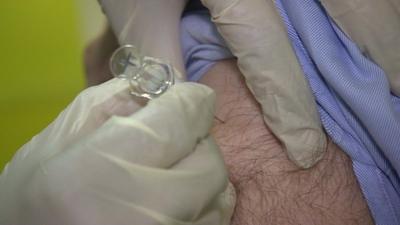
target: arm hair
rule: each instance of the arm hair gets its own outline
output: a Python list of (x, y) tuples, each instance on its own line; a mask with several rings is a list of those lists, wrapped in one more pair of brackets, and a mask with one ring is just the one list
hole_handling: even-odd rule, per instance
[(325, 157), (313, 168), (306, 170), (301, 170), (289, 161), (280, 144), (263, 121), (261, 109), (246, 86), (235, 60), (219, 61), (200, 81), (214, 89), (217, 94), (217, 104), (216, 121), (213, 133), (224, 155), (225, 161), (230, 172), (230, 180), (234, 184), (238, 197), (232, 225), (289, 225), (293, 224), (316, 225), (363, 225), (374, 224), (368, 208), (353, 172), (351, 159), (330, 140)]

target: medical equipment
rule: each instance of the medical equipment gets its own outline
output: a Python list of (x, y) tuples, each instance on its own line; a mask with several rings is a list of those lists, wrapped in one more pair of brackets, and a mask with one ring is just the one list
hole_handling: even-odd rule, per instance
[(132, 95), (149, 99), (152, 99), (159, 96), (169, 89), (175, 82), (175, 77), (178, 72), (168, 63), (162, 61), (162, 60), (151, 57), (141, 55), (137, 48), (132, 45), (124, 45), (117, 49), (113, 54), (110, 60), (110, 68), (112, 73), (115, 77), (128, 80), (130, 85)]

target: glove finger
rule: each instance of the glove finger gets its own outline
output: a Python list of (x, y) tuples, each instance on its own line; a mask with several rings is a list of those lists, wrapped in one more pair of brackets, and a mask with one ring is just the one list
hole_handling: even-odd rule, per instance
[(280, 17), (276, 11), (273, 1), (259, 0), (201, 0), (210, 10), (215, 24), (232, 52), (238, 59), (238, 66), (245, 77), (247, 85), (263, 109), (264, 119), (266, 123), (281, 142), (291, 160), (299, 166), (305, 168), (311, 167), (322, 157), (326, 147), (326, 138), (321, 125), (315, 102), (303, 73), (291, 46)]
[[(143, 55), (157, 58), (170, 63), (181, 73), (184, 74), (183, 57), (182, 58), (179, 37), (179, 27), (181, 15), (187, 1), (185, 0), (170, 0), (166, 1), (154, 0), (120, 0), (116, 2), (112, 0), (100, 0), (99, 2), (109, 21), (113, 30), (121, 45), (129, 44), (137, 47)], [(183, 80), (182, 75), (179, 75), (178, 80)]]

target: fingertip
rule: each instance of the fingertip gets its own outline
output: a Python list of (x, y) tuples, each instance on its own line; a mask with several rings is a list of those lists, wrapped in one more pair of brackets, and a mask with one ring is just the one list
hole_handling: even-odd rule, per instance
[(293, 141), (285, 140), (283, 142), (286, 152), (290, 160), (297, 166), (302, 169), (309, 169), (316, 165), (324, 156), (326, 152), (327, 148), (327, 138), (325, 132), (318, 132), (310, 130), (306, 132), (307, 134), (298, 139), (294, 139)]

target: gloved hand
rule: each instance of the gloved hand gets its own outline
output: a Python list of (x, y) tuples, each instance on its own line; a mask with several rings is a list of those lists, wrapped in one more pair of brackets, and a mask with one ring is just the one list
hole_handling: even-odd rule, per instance
[(81, 93), (59, 116), (51, 125), (21, 148), (0, 176), (0, 225), (125, 225), (129, 224), (152, 225), (168, 224), (225, 225), (229, 224), (235, 200), (233, 189), (228, 183), (227, 175), (221, 155), (209, 132), (213, 119), (215, 94), (206, 86), (188, 83), (178, 84), (157, 99), (152, 100), (144, 107), (129, 94), (129, 86), (125, 80), (114, 79), (102, 85), (90, 88)]
[(117, 1), (111, 0), (99, 0), (99, 1), (118, 40), (121, 45), (130, 44), (136, 46), (142, 54), (148, 56), (160, 59), (171, 63), (182, 75), (177, 80), (184, 80), (184, 73), (183, 58), (181, 54), (180, 41), (180, 35), (179, 28), (181, 15), (188, 0), (121, 0)]
[(272, 0), (202, 0), (203, 4), (208, 8), (219, 31), (232, 52), (238, 59), (238, 66), (245, 77), (247, 85), (257, 100), (261, 105), (266, 123), (281, 142), (291, 160), (302, 168), (309, 168), (322, 158), (326, 148), (326, 137), (321, 125), (315, 102), (300, 66), (290, 44), (283, 24), (275, 8)]

